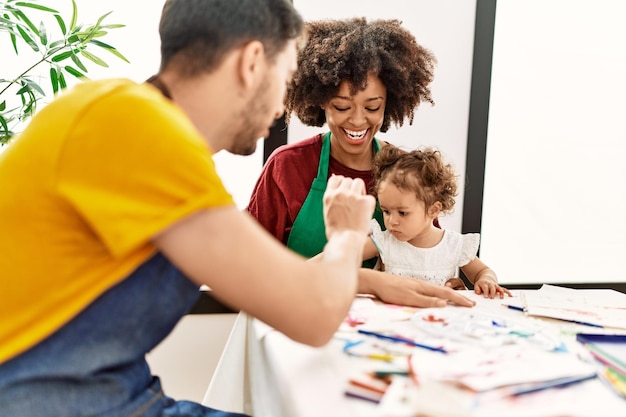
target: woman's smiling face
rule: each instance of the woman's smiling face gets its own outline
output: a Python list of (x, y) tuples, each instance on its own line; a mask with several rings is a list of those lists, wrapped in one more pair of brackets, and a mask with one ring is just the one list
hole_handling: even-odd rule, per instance
[(324, 107), (327, 123), (333, 138), (333, 148), (337, 145), (341, 148), (340, 152), (353, 155), (371, 152), (371, 144), (374, 137), (378, 132), (382, 125), (384, 118), (387, 91), (385, 86), (377, 76), (369, 75), (366, 88), (352, 96), (350, 92), (350, 85), (346, 80), (340, 84), (337, 95), (330, 100), (328, 104)]

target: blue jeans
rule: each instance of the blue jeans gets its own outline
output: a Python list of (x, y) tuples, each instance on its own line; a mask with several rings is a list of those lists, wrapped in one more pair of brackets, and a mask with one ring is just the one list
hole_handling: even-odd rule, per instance
[(49, 337), (25, 352), (0, 365), (0, 417), (234, 417), (242, 414), (220, 412), (189, 401), (176, 401), (164, 394), (158, 377), (152, 375), (144, 356), (168, 335), (182, 316), (188, 312), (199, 296), (199, 289), (162, 255), (157, 254), (142, 265), (127, 278), (103, 294), (76, 317)]

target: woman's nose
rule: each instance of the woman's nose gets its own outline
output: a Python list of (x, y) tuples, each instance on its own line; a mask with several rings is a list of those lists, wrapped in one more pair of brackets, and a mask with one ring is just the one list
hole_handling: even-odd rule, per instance
[(356, 107), (352, 113), (351, 113), (349, 121), (355, 126), (360, 127), (364, 124), (366, 123), (366, 119), (364, 109), (357, 108)]

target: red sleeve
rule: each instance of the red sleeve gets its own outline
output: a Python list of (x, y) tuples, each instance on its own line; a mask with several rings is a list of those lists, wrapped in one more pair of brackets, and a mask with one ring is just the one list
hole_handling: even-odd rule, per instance
[(280, 147), (272, 153), (265, 165), (253, 190), (247, 209), (269, 233), (285, 244), (294, 221), (306, 198), (313, 180), (317, 174), (317, 169), (321, 147), (319, 135), (313, 138)]
[(277, 182), (276, 164), (270, 158), (264, 167), (252, 193), (247, 209), (259, 222), (267, 231), (281, 241), (285, 242), (284, 237), (287, 224), (291, 223), (288, 218), (288, 209), (285, 198), (280, 187)]

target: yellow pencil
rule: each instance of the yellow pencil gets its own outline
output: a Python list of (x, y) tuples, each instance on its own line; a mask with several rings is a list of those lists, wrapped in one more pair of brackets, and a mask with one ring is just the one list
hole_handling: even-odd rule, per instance
[(395, 357), (391, 355), (387, 354), (369, 354), (365, 356), (370, 359), (380, 360), (389, 362), (393, 361)]
[(610, 383), (621, 395), (626, 396), (626, 378), (618, 372), (611, 368), (606, 367), (603, 374)]

